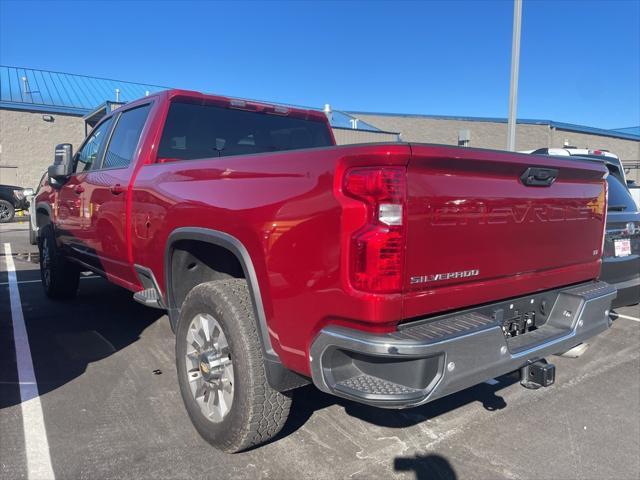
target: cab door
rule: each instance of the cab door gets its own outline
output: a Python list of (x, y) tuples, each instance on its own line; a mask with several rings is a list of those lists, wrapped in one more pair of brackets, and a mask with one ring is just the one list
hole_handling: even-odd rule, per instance
[(87, 220), (83, 230), (98, 268), (104, 272), (110, 280), (130, 288), (135, 287), (138, 283), (128, 252), (128, 238), (130, 221), (127, 217), (127, 205), (131, 180), (135, 168), (141, 137), (151, 105), (147, 103), (124, 110), (115, 117), (113, 130), (108, 140), (101, 164), (96, 168), (89, 171), (84, 179), (85, 193), (88, 211)]
[(87, 215), (86, 188), (84, 181), (89, 171), (95, 167), (100, 158), (105, 145), (105, 140), (109, 134), (112, 124), (112, 119), (108, 118), (97, 126), (86, 139), (74, 157), (73, 172), (64, 185), (59, 189), (56, 217), (57, 236), (68, 254), (86, 263), (89, 246), (84, 229)]

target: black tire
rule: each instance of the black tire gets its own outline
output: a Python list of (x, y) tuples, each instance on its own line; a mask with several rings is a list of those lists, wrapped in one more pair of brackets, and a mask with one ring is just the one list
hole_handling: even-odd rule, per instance
[(0, 199), (0, 223), (7, 223), (12, 221), (15, 215), (15, 211), (14, 207), (12, 203), (6, 200)]
[(47, 225), (42, 228), (40, 238), (39, 248), (40, 254), (40, 268), (42, 284), (46, 294), (49, 298), (56, 299), (66, 299), (73, 298), (77, 293), (79, 284), (80, 268), (75, 264), (68, 261), (58, 249), (53, 229), (51, 225)]
[[(190, 418), (199, 434), (214, 447), (229, 453), (235, 453), (266, 442), (279, 433), (287, 419), (291, 403), (290, 397), (273, 389), (267, 382), (261, 345), (254, 317), (253, 306), (246, 281), (242, 279), (224, 279), (201, 284), (192, 289), (183, 303), (176, 333), (176, 362), (180, 389), (185, 406)], [(188, 330), (192, 320), (202, 313), (215, 317), (228, 341), (229, 355), (233, 365), (233, 399), (230, 409), (217, 424), (205, 416), (196, 402), (189, 386), (186, 358)]]
[(36, 245), (37, 243), (37, 238), (34, 230), (31, 224), (29, 224), (29, 241), (31, 245)]

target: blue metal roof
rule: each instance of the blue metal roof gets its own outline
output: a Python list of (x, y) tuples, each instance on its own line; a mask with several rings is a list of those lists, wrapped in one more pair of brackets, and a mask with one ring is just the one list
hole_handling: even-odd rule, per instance
[(616, 132), (619, 132), (631, 134), (640, 137), (640, 126), (634, 126), (636, 127), (617, 128), (612, 130)]
[(7, 66), (0, 66), (0, 107), (27, 110), (84, 115), (106, 101), (116, 101), (116, 89), (120, 89), (119, 100), (126, 102), (145, 96), (146, 92), (153, 93), (168, 88), (149, 84), (140, 84), (129, 82), (74, 74)]
[[(640, 141), (640, 134), (635, 134), (631, 132), (616, 130), (611, 130), (568, 123), (541, 119), (517, 119), (517, 124), (523, 124), (546, 125), (562, 130), (606, 136), (631, 140)], [(374, 115), (396, 117), (406, 117), (436, 119), (485, 122), (502, 123), (507, 123), (507, 118), (491, 117), (476, 117), (460, 116), (438, 115), (414, 114), (388, 113), (355, 111), (347, 112), (357, 117), (359, 115)]]
[[(110, 79), (58, 72), (0, 65), (0, 108), (6, 108), (55, 113), (75, 114), (81, 116), (89, 115), (107, 102), (116, 100), (116, 89), (120, 90), (119, 101), (125, 103), (145, 96), (147, 92), (151, 93), (172, 88), (149, 84), (142, 84)], [(340, 111), (333, 111), (331, 122), (332, 126), (340, 128), (352, 128), (356, 124), (356, 129), (381, 132), (380, 129)], [(301, 107), (317, 110), (321, 109), (306, 107)]]

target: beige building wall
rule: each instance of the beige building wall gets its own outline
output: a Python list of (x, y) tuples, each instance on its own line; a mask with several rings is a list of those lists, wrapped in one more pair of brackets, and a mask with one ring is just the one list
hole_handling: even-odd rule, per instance
[[(84, 123), (81, 117), (68, 115), (0, 109), (0, 169), (4, 166), (13, 166), (17, 167), (16, 181), (18, 186), (35, 188), (45, 170), (53, 162), (55, 145), (59, 143), (72, 143), (75, 151), (84, 138)], [(42, 116), (51, 116), (54, 121), (45, 121)]]
[[(35, 187), (45, 169), (53, 162), (53, 151), (57, 143), (71, 142), (76, 150), (84, 137), (84, 123), (81, 117), (61, 114), (50, 114), (17, 110), (0, 109), (0, 175), (5, 179), (13, 178), (20, 187)], [(458, 145), (458, 131), (465, 129), (470, 130), (470, 147), (506, 149), (507, 123), (400, 116), (357, 114), (357, 117), (385, 131), (378, 133), (359, 130), (335, 128), (333, 132), (338, 145), (397, 141), (397, 135), (389, 132), (401, 132), (403, 141)], [(640, 162), (640, 142), (604, 136), (552, 129), (547, 125), (518, 124), (516, 149), (525, 150), (546, 147), (562, 147), (565, 141), (580, 148), (603, 148), (618, 154), (624, 162)], [(630, 178), (640, 180), (640, 170), (631, 170)], [(50, 115), (54, 121), (45, 121), (42, 115)], [(6, 167), (18, 167), (13, 170)]]
[[(400, 132), (404, 141), (411, 142), (439, 143), (457, 145), (459, 131), (465, 129), (470, 131), (470, 146), (480, 148), (505, 149), (507, 140), (507, 123), (498, 122), (459, 120), (418, 117), (362, 114), (356, 114), (357, 117), (381, 129)], [(632, 162), (640, 160), (640, 141), (629, 140), (600, 135), (558, 130), (546, 124), (517, 124), (516, 150), (528, 150), (546, 147), (563, 147), (565, 140), (579, 148), (607, 149), (617, 154), (623, 161)]]
[(384, 132), (374, 132), (352, 129), (332, 128), (337, 145), (343, 145), (365, 143), (388, 142), (396, 142), (398, 138), (397, 134)]
[[(491, 122), (474, 122), (462, 120), (428, 118), (422, 117), (396, 116), (357, 114), (356, 117), (383, 130), (400, 132), (403, 141), (457, 145), (459, 131), (465, 129), (470, 131), (470, 146), (479, 148), (506, 149), (507, 127), (505, 123)], [(517, 149), (521, 150), (537, 148), (547, 146), (550, 140), (550, 130), (548, 126), (528, 125), (518, 125)]]

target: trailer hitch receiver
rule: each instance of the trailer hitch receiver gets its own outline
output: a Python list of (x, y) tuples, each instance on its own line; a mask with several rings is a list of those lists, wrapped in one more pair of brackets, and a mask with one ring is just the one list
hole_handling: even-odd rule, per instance
[(520, 382), (523, 387), (530, 389), (537, 389), (541, 387), (547, 387), (553, 384), (555, 380), (555, 365), (550, 363), (543, 359), (531, 363), (521, 368), (520, 373)]

